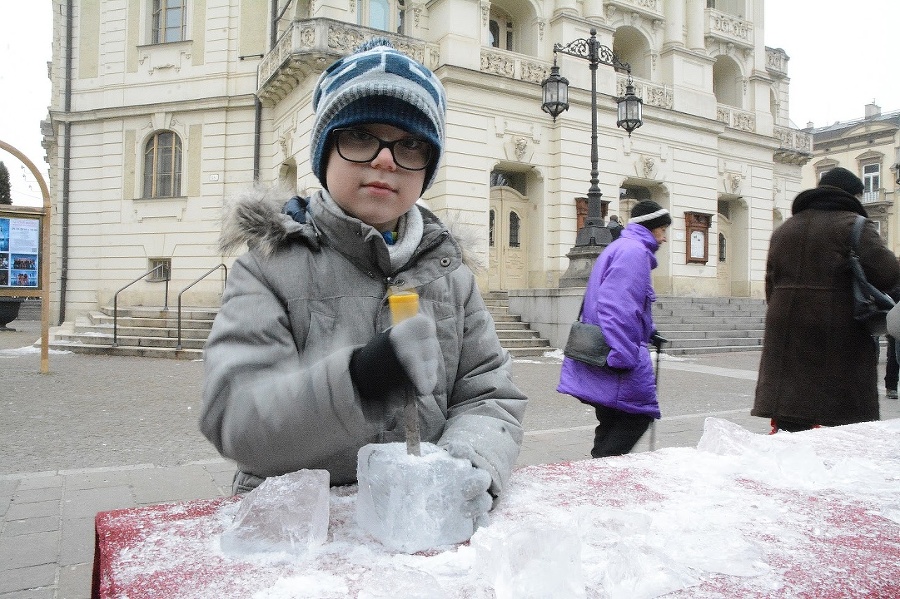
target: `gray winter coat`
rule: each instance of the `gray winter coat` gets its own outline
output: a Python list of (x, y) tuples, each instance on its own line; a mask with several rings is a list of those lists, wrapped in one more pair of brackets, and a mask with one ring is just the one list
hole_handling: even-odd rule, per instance
[(333, 486), (356, 482), (357, 451), (366, 444), (405, 440), (403, 410), (406, 394), (415, 392), (411, 385), (377, 401), (364, 402), (350, 379), (349, 364), (352, 351), (392, 324), (386, 296), (391, 289), (416, 289), (421, 312), (434, 318), (443, 358), (434, 395), (418, 398), (421, 439), (445, 447), (458, 457), (467, 457), (492, 475), (491, 494), (500, 495), (516, 461), (523, 435), (521, 422), (527, 400), (510, 379), (510, 356), (499, 344), (494, 325), (458, 243), (434, 214), (419, 206), (424, 222), (423, 238), (411, 261), (392, 273), (387, 246), (378, 231), (356, 219), (324, 210), (318, 193), (311, 198), (306, 223), (299, 223), (279, 212), (286, 198), (247, 197), (238, 203), (223, 227), (223, 248), (247, 243), (250, 249), (230, 269), (221, 307), (204, 351), (206, 374), (200, 429), (222, 455), (238, 462), (235, 492), (250, 490), (265, 478), (306, 468), (328, 469)]

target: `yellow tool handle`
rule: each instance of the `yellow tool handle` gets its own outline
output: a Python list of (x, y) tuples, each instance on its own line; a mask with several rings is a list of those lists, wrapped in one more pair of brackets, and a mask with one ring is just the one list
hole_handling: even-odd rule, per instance
[(392, 324), (395, 325), (404, 320), (416, 315), (419, 311), (418, 300), (418, 294), (411, 291), (405, 291), (392, 294), (388, 297), (392, 318)]

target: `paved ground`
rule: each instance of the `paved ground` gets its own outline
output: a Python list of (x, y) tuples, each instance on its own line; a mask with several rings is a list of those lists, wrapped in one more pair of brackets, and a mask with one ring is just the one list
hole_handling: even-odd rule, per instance
[[(29, 347), (41, 335), (38, 321), (14, 321), (15, 332), (0, 332), (0, 517), (0, 599), (81, 599), (89, 597), (94, 544), (93, 517), (98, 511), (164, 502), (214, 497), (229, 492), (232, 468), (198, 432), (196, 424), (202, 381), (202, 363), (138, 358), (115, 358), (51, 352), (49, 374), (40, 374), (40, 353)], [(759, 358), (759, 351), (674, 358), (662, 356), (660, 378), (663, 419), (656, 425), (655, 448), (697, 445), (706, 417), (726, 418), (756, 433), (768, 433), (768, 422), (749, 416)], [(515, 381), (531, 398), (525, 420), (527, 433), (519, 461), (521, 465), (588, 458), (595, 423), (593, 410), (555, 391), (561, 363), (559, 356), (516, 360), (513, 370)], [(882, 400), (882, 418), (900, 418), (900, 401)], [(636, 452), (649, 450), (650, 434), (637, 445)]]

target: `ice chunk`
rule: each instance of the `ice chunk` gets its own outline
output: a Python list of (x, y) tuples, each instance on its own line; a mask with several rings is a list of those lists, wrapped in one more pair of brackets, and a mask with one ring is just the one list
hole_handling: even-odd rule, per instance
[(465, 501), (462, 495), (463, 483), (472, 475), (472, 464), (467, 460), (452, 457), (449, 453), (431, 443), (421, 443), (421, 456), (408, 456), (405, 443), (368, 444), (359, 450), (357, 474), (359, 485), (356, 507), (357, 521), (361, 528), (390, 549), (410, 553), (468, 541), (475, 529), (474, 519), (463, 511)]
[(270, 477), (243, 498), (232, 523), (222, 534), (220, 543), (223, 551), (229, 553), (281, 552), (304, 553), (313, 547), (323, 544), (327, 538), (329, 522), (329, 474), (327, 470), (302, 470), (276, 477)]
[(704, 431), (697, 446), (698, 450), (715, 454), (736, 456), (745, 454), (754, 448), (755, 440), (757, 436), (740, 426), (727, 420), (711, 417), (707, 417), (704, 422)]
[(580, 599), (586, 597), (585, 585), (581, 562), (581, 541), (576, 530), (556, 526), (523, 524), (519, 529), (505, 534), (491, 534), (489, 528), (471, 541), (476, 550), (477, 563), (481, 576), (493, 585), (496, 599)]

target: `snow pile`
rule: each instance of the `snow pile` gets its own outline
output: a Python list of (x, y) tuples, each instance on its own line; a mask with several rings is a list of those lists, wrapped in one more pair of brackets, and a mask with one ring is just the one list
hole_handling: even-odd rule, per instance
[(163, 596), (206, 598), (233, 596), (276, 599), (309, 597), (371, 599), (394, 597), (454, 599), (650, 598), (666, 594), (676, 597), (797, 597), (900, 596), (900, 420), (775, 435), (755, 435), (727, 421), (710, 418), (697, 449), (672, 448), (620, 457), (524, 467), (516, 471), (488, 526), (476, 530), (469, 543), (410, 555), (392, 552), (360, 529), (355, 520), (356, 487), (331, 488), (331, 516), (327, 542), (301, 556), (286, 554), (227, 555), (218, 546), (239, 505), (231, 499), (219, 500), (195, 517), (168, 514), (169, 521), (148, 522), (148, 514), (132, 510), (121, 516), (139, 521), (115, 523), (116, 531), (132, 528), (134, 536), (113, 560), (112, 573), (122, 596), (142, 596), (149, 588)]

